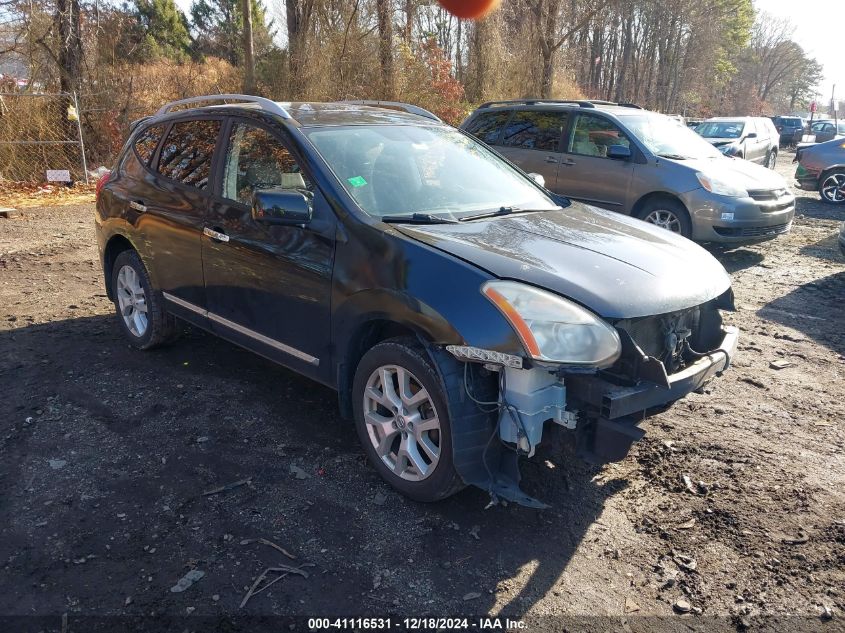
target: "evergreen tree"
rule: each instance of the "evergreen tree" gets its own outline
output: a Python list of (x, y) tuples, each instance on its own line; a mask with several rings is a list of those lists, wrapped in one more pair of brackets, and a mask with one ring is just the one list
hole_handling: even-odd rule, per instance
[(186, 17), (176, 5), (174, 0), (136, 0), (135, 15), (141, 32), (143, 55), (149, 58), (166, 57), (174, 59), (183, 59), (188, 55), (192, 43), (188, 28), (188, 22)]

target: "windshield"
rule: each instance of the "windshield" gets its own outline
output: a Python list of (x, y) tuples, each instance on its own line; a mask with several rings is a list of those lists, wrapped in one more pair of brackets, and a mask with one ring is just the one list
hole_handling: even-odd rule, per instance
[(744, 123), (740, 121), (711, 121), (703, 123), (696, 128), (696, 132), (704, 138), (740, 138), (744, 128)]
[(704, 140), (694, 131), (663, 115), (652, 113), (645, 113), (631, 116), (626, 116), (622, 119), (631, 133), (653, 153), (658, 156), (679, 159), (694, 159), (722, 156), (712, 145)]
[(441, 214), (458, 217), (506, 208), (540, 210), (557, 209), (558, 205), (539, 188), (494, 153), (458, 131), (444, 127), (426, 126), (378, 125), (369, 126), (322, 127), (303, 130), (349, 193), (364, 211), (375, 217), (412, 216), (416, 214)]

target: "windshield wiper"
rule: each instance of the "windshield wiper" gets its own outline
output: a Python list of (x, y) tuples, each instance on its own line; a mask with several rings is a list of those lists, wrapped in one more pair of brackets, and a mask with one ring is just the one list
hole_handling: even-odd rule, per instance
[(542, 212), (562, 209), (564, 207), (557, 207), (553, 209), (533, 209), (510, 206), (502, 206), (497, 210), (480, 214), (468, 216), (460, 218), (461, 222), (513, 214), (518, 213)]
[(657, 155), (660, 157), (675, 160), (686, 160), (689, 158), (686, 156), (680, 155), (678, 154), (666, 153), (662, 153)]
[(431, 224), (457, 224), (458, 220), (442, 216), (425, 213), (414, 213), (410, 215), (393, 215), (381, 216), (380, 220), (387, 223)]

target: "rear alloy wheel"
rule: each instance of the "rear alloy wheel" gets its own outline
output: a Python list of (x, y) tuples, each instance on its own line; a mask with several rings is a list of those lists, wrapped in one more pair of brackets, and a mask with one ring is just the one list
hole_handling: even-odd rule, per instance
[(685, 208), (679, 203), (672, 200), (664, 199), (658, 199), (647, 203), (637, 216), (646, 222), (688, 238), (691, 236), (691, 226), (688, 214)]
[(777, 150), (771, 150), (767, 155), (766, 160), (766, 164), (765, 166), (769, 169), (773, 170), (776, 168), (777, 158)]
[(377, 344), (367, 352), (358, 364), (353, 385), (353, 401), (356, 429), (369, 460), (383, 478), (401, 493), (417, 501), (434, 502), (455, 493), (463, 487), (454, 465), (449, 411), (444, 389), (427, 353), (414, 339), (394, 339)]
[(841, 204), (845, 203), (845, 171), (836, 171), (823, 175), (819, 188), (819, 192), (823, 201), (833, 204)]
[(146, 269), (137, 253), (132, 250), (126, 250), (117, 256), (112, 269), (112, 292), (120, 328), (132, 346), (143, 350), (150, 349), (173, 340), (177, 334), (175, 318), (164, 310), (162, 294), (154, 289)]

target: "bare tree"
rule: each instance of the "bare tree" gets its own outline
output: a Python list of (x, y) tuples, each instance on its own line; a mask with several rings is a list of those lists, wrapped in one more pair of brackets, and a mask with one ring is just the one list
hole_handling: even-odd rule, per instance
[(252, 0), (241, 0), (242, 4), (243, 30), (243, 43), (244, 75), (243, 87), (245, 94), (253, 94), (256, 92), (255, 69), (255, 59), (253, 37)]
[(379, 51), (381, 75), (381, 94), (386, 99), (393, 99), (395, 90), (394, 85), (393, 50), (392, 0), (376, 0), (379, 37)]

